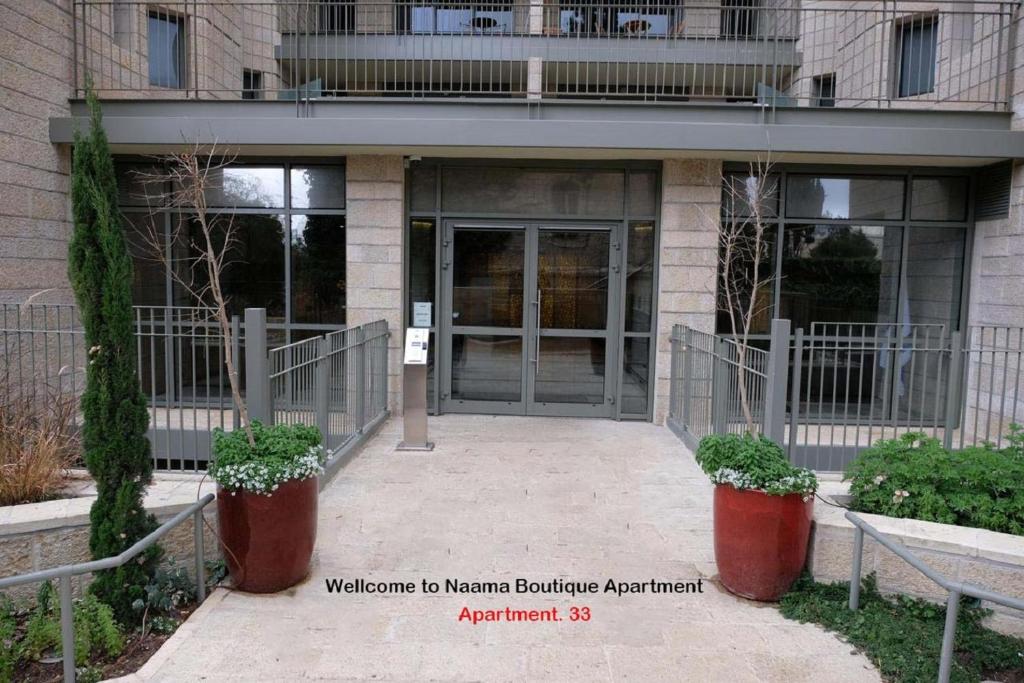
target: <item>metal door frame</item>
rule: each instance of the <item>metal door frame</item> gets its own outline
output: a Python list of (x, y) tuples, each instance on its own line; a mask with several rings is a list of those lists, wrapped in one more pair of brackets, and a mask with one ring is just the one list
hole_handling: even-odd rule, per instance
[[(617, 414), (618, 376), (617, 372), (622, 336), (617, 332), (623, 291), (622, 277), (623, 229), (621, 221), (569, 221), (549, 220), (511, 221), (447, 219), (442, 222), (440, 259), (442, 276), (438, 324), (439, 332), (438, 347), (441, 351), (437, 359), (440, 379), (439, 413), (481, 413), (485, 414), (615, 418)], [(519, 402), (451, 399), (453, 331), (452, 315), (454, 286), (454, 234), (456, 229), (498, 230), (524, 230), (524, 261), (523, 318), (519, 328), (497, 328), (479, 327), (459, 334), (480, 334), (511, 335), (516, 329), (522, 340), (521, 365), (521, 394)], [(543, 230), (560, 230), (601, 231), (609, 233), (608, 276), (605, 341), (604, 400), (601, 404), (579, 404), (534, 401), (536, 358), (540, 337), (577, 337), (592, 338), (598, 335), (591, 331), (544, 329), (538, 328), (538, 304), (536, 300), (539, 252), (539, 233)]]

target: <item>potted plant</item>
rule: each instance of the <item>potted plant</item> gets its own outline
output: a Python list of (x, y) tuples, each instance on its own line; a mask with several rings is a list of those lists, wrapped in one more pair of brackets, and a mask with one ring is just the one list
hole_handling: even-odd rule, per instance
[(209, 466), (210, 475), (218, 485), (217, 498), (219, 533), (227, 565), (235, 587), (244, 591), (259, 593), (276, 592), (297, 584), (308, 575), (316, 534), (318, 490), (318, 476), (323, 473), (324, 454), (319, 429), (301, 424), (265, 426), (254, 420), (251, 425), (253, 446), (245, 430), (226, 432), (217, 429), (214, 434), (214, 460)]
[(733, 594), (760, 601), (776, 601), (783, 595), (800, 575), (805, 563), (813, 511), (813, 497), (818, 485), (814, 472), (791, 465), (779, 446), (763, 436), (747, 433), (708, 436), (701, 440), (696, 455), (697, 462), (716, 486), (714, 496), (714, 536), (715, 558), (722, 584)]

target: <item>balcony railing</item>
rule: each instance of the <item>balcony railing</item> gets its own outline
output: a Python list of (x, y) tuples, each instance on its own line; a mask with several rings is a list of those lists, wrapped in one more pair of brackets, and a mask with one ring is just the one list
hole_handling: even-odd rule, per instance
[(707, 0), (668, 3), (637, 0), (595, 3), (578, 0), (540, 3), (523, 0), (504, 2), (363, 2), (323, 0), (181, 0), (173, 2), (74, 0), (76, 93), (82, 94), (88, 74), (101, 97), (112, 99), (265, 99), (301, 102), (348, 96), (586, 98), (664, 101), (746, 102), (773, 106), (945, 108), (1003, 110), (1008, 109), (1013, 32), (1018, 2), (887, 1)]

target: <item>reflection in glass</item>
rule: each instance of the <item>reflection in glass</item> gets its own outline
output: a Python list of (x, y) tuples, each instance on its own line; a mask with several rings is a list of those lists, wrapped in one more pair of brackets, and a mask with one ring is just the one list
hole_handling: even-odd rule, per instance
[(904, 181), (903, 177), (860, 177), (830, 178), (815, 176), (789, 175), (786, 199), (786, 213), (788, 217), (805, 218), (849, 219), (903, 219)]
[(915, 227), (910, 227), (906, 268), (907, 304), (910, 324), (945, 325), (947, 330), (954, 330), (958, 328), (963, 275), (966, 230), (959, 228)]
[(413, 166), (410, 172), (410, 212), (426, 212), (433, 213), (435, 209), (437, 167), (419, 164)]
[(629, 225), (627, 250), (628, 254), (625, 305), (625, 331), (649, 332), (651, 328), (653, 305), (654, 249), (654, 224), (650, 222), (634, 222)]
[(442, 208), (447, 211), (473, 211), (491, 214), (581, 216), (622, 216), (623, 210), (624, 177), (622, 171), (586, 170), (532, 169), (475, 166), (471, 167), (446, 167), (442, 173)]
[[(222, 286), (226, 297), (230, 314), (242, 316), (246, 307), (266, 307), (268, 319), (274, 322), (283, 322), (285, 313), (284, 300), (284, 248), (285, 228), (283, 216), (259, 214), (221, 214), (213, 217), (214, 221), (215, 249), (219, 249), (223, 243), (223, 230), (229, 218), (233, 218), (235, 246), (230, 250), (230, 258), (222, 274)], [(172, 258), (178, 273), (192, 283), (192, 288), (203, 287), (207, 282), (203, 268), (193, 268), (197, 245), (202, 243), (202, 233), (198, 223), (183, 216), (186, 222), (180, 239), (172, 245)], [(174, 300), (175, 305), (197, 305), (190, 295), (176, 282)]]
[(166, 306), (166, 275), (164, 263), (159, 252), (154, 251), (153, 241), (158, 239), (162, 246), (165, 238), (165, 214), (123, 213), (123, 222), (128, 250), (133, 262), (132, 303), (136, 306)]
[(292, 208), (309, 208), (318, 209), (345, 208), (345, 166), (318, 165), (303, 167), (292, 167), (290, 175), (290, 189)]
[(809, 329), (811, 322), (894, 322), (897, 308), (897, 291), (902, 229), (898, 227), (813, 225), (786, 227), (782, 252), (780, 317), (792, 320), (793, 328)]
[(209, 177), (210, 186), (207, 192), (207, 202), (210, 207), (237, 208), (246, 207), (284, 207), (284, 170), (282, 166), (230, 166), (211, 170)]
[(767, 175), (763, 180), (763, 188), (758, 187), (759, 178), (749, 172), (730, 174), (724, 180), (722, 212), (724, 216), (747, 217), (754, 215), (754, 210), (760, 200), (760, 215), (764, 217), (776, 217), (778, 213), (780, 176), (773, 174)]
[(628, 187), (629, 215), (638, 217), (649, 216), (654, 216), (657, 212), (658, 191), (657, 186), (657, 173), (645, 171), (630, 171), (628, 177)]
[(522, 393), (522, 341), (520, 337), (504, 336), (452, 334), (452, 398), (458, 400), (520, 401)]
[(408, 299), (409, 303), (408, 320), (413, 324), (415, 302), (431, 303), (431, 327), (436, 323), (435, 276), (436, 229), (434, 220), (426, 219), (411, 219), (410, 224), (408, 242), (409, 265), (408, 270)]
[(457, 229), (454, 236), (452, 324), (458, 326), (522, 327), (523, 318), (524, 255), (525, 233), (521, 230), (485, 230)]
[(149, 177), (163, 174), (159, 166), (140, 164), (118, 163), (116, 167), (116, 180), (118, 188), (118, 201), (120, 206), (161, 206), (164, 202), (161, 195), (167, 191), (163, 183), (156, 183), (148, 181)]
[(603, 231), (563, 231), (541, 230), (538, 235), (538, 271), (537, 280), (541, 295), (541, 327), (561, 329), (602, 329), (606, 327), (610, 234)]
[[(747, 236), (739, 240), (740, 247), (751, 246), (734, 250), (731, 265), (734, 276), (729, 278), (736, 286), (728, 295), (724, 287), (717, 287), (716, 330), (723, 334), (734, 334), (739, 332), (745, 315), (752, 309), (750, 332), (756, 334), (769, 334), (773, 306), (774, 284), (772, 280), (778, 227), (774, 225), (767, 226), (763, 236), (763, 249), (760, 267), (755, 275), (753, 247), (755, 226), (751, 221), (744, 224), (734, 226), (735, 232), (729, 233), (735, 235), (742, 229)], [(761, 283), (757, 291), (757, 299), (751, 309), (751, 292), (755, 279)], [(719, 269), (726, 256), (724, 246), (719, 246)], [(729, 310), (729, 296), (733, 299), (734, 312), (731, 317)], [(737, 328), (733, 329), (734, 320)]]
[(604, 403), (605, 355), (605, 342), (604, 338), (552, 337), (541, 337), (539, 347), (540, 352), (537, 367), (534, 397), (537, 402), (599, 404)]
[(927, 178), (915, 177), (912, 184), (911, 215), (912, 220), (961, 221), (966, 220), (967, 212), (968, 179), (963, 177), (943, 177)]
[(345, 224), (343, 216), (314, 215), (293, 215), (291, 229), (291, 305), (292, 323), (340, 324), (345, 322), (345, 286), (346, 259)]
[(624, 340), (622, 385), (621, 396), (621, 411), (625, 414), (638, 414), (642, 415), (647, 413), (648, 404), (649, 360), (650, 343), (648, 338), (628, 337)]

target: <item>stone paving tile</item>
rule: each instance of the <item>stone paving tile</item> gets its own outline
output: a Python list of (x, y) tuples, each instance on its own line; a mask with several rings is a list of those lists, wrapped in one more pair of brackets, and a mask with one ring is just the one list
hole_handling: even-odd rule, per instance
[[(447, 416), (431, 420), (431, 436), (439, 446), (430, 454), (395, 452), (401, 422), (390, 421), (321, 495), (317, 550), (310, 579), (281, 595), (265, 597), (231, 593), (201, 612), (141, 672), (138, 678), (162, 681), (202, 680), (471, 681), (791, 681), (814, 680), (876, 681), (880, 678), (865, 658), (822, 629), (785, 620), (776, 609), (733, 597), (715, 585), (709, 484), (681, 443), (665, 427), (629, 422), (476, 416)], [(468, 581), (579, 579), (584, 580), (706, 579), (702, 595), (559, 596), (541, 595), (327, 595), (324, 577), (394, 581), (455, 578)], [(460, 609), (567, 609), (573, 605), (588, 605), (593, 617), (587, 622), (465, 624), (456, 620)]]

